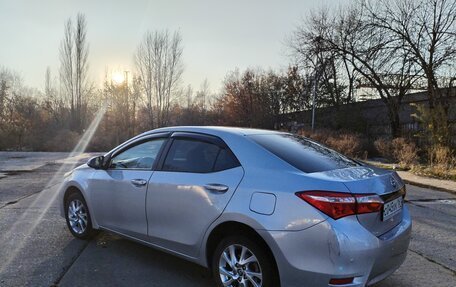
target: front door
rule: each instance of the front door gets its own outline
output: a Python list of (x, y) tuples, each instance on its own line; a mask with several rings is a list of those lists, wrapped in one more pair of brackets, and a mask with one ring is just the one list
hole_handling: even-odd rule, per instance
[(132, 143), (115, 154), (112, 157), (107, 170), (97, 170), (89, 181), (92, 200), (94, 207), (94, 215), (99, 225), (108, 229), (139, 238), (146, 239), (147, 231), (147, 222), (145, 208), (146, 195), (149, 181), (153, 173), (153, 165), (155, 160), (159, 153), (161, 147), (166, 139), (162, 138), (148, 138)]

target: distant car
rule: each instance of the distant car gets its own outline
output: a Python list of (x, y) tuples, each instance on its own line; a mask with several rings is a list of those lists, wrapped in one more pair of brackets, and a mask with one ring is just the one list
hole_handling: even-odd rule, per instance
[(274, 131), (218, 127), (172, 127), (149, 131), (127, 141), (103, 156), (93, 158), (87, 163), (67, 174), (60, 194), (61, 210), (74, 237), (85, 239), (90, 237), (96, 229), (106, 230), (176, 255), (212, 269), (217, 286), (264, 286), (366, 286), (380, 281), (395, 271), (405, 260), (411, 233), (411, 220), (408, 209), (404, 204), (405, 186), (396, 172), (375, 168), (346, 157), (309, 139), (292, 134)]

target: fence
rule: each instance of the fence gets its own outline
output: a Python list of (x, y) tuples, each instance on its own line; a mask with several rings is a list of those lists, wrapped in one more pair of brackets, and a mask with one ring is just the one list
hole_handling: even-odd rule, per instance
[[(386, 106), (384, 102), (380, 99), (373, 99), (360, 102), (351, 103), (337, 107), (329, 107), (316, 109), (315, 116), (315, 128), (342, 129), (360, 133), (366, 136), (370, 142), (380, 137), (391, 137), (391, 129)], [(404, 96), (399, 109), (399, 115), (402, 131), (405, 136), (411, 137), (417, 134), (422, 128), (412, 114), (416, 113), (416, 108), (411, 105), (413, 103), (427, 105), (427, 95), (425, 91)], [(290, 113), (281, 115), (279, 125), (280, 127), (292, 130), (299, 128), (310, 128), (311, 124), (312, 110)], [(456, 146), (456, 88), (442, 90), (446, 95), (449, 105), (449, 118), (452, 128), (452, 140), (453, 146)]]

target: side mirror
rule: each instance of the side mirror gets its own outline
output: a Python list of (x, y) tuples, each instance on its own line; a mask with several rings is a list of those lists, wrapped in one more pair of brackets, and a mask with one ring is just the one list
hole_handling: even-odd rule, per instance
[(98, 156), (90, 159), (87, 163), (88, 166), (95, 169), (103, 169), (104, 165), (104, 156)]

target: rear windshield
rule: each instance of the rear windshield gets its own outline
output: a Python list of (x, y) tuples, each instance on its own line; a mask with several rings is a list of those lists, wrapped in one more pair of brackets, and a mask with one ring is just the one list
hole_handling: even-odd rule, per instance
[(250, 137), (257, 143), (280, 158), (302, 171), (307, 173), (320, 172), (350, 167), (359, 165), (354, 161), (344, 156), (337, 152), (308, 139), (300, 136), (289, 134), (269, 134), (265, 135), (251, 135)]

